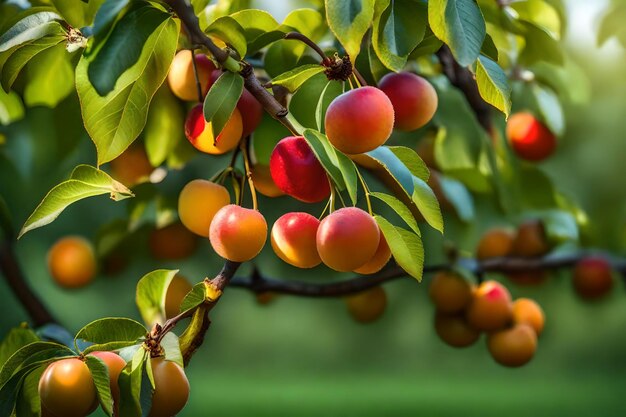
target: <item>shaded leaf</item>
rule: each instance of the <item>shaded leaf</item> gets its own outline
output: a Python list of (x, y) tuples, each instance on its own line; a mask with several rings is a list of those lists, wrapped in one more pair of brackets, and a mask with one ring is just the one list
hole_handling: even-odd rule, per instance
[(424, 258), (424, 252), (421, 238), (416, 234), (399, 227), (393, 225), (381, 216), (375, 216), (374, 217), (382, 232), (389, 246), (393, 256), (398, 265), (410, 275), (421, 282), (423, 270)]
[(88, 367), (94, 382), (97, 392), (98, 399), (103, 410), (108, 416), (113, 416), (113, 399), (110, 387), (109, 369), (102, 359), (89, 355), (85, 357), (85, 362)]
[(379, 192), (373, 192), (369, 195), (376, 198), (385, 203), (397, 213), (416, 234), (420, 235), (421, 233), (418, 226), (417, 221), (414, 216), (406, 205), (401, 201), (395, 197), (391, 195)]
[(145, 336), (147, 332), (146, 328), (140, 323), (134, 320), (126, 318), (103, 318), (92, 322), (83, 327), (75, 336), (75, 342), (81, 340), (94, 343), (87, 348), (82, 353), (87, 353), (99, 350), (113, 350), (132, 345)]
[(284, 87), (291, 92), (294, 92), (299, 89), (301, 85), (315, 75), (326, 71), (324, 66), (313, 64), (308, 64), (295, 68), (276, 77), (271, 81), (273, 85), (279, 85)]
[(137, 284), (136, 295), (136, 303), (144, 322), (150, 326), (156, 322), (163, 322), (165, 317), (164, 310), (164, 305), (168, 287), (178, 270), (162, 270), (164, 269), (150, 272), (142, 277)]
[(421, 179), (413, 176), (414, 190), (412, 200), (417, 206), (426, 221), (434, 228), (443, 234), (443, 228), (444, 228), (442, 216), (438, 201), (434, 193), (427, 183)]
[(373, 21), (375, 0), (325, 0), (326, 19), (331, 30), (343, 46), (353, 63), (359, 53), (364, 36)]
[(203, 111), (205, 120), (210, 123), (213, 131), (213, 137), (217, 138), (233, 112), (235, 108), (243, 90), (243, 79), (241, 75), (231, 72), (226, 71), (221, 75), (211, 87), (204, 101)]
[(479, 92), (481, 96), (485, 101), (504, 113), (507, 118), (511, 110), (511, 88), (508, 82), (508, 78), (500, 66), (494, 61), (484, 56), (480, 56), (477, 61), (476, 70), (476, 80)]

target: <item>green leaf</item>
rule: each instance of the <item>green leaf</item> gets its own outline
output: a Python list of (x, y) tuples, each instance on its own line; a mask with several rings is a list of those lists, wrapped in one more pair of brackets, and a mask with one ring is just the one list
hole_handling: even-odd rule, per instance
[(50, 11), (43, 11), (32, 14), (29, 11), (27, 16), (20, 20), (0, 36), (0, 52), (6, 51), (18, 45), (39, 39), (48, 35), (55, 34), (61, 26), (58, 21), (63, 20), (58, 14)]
[(184, 367), (183, 358), (180, 348), (179, 341), (178, 337), (172, 332), (166, 333), (161, 342), (161, 347), (163, 348), (165, 355), (165, 359), (176, 363), (182, 367)]
[(7, 125), (23, 118), (24, 114), (24, 107), (18, 94), (13, 91), (7, 93), (2, 89), (0, 87), (0, 125)]
[(75, 345), (79, 340), (94, 343), (85, 349), (83, 353), (87, 353), (99, 350), (113, 350), (132, 345), (137, 343), (137, 341), (145, 336), (147, 332), (146, 328), (140, 323), (134, 320), (126, 318), (103, 318), (92, 322), (83, 327), (75, 336)]
[(125, 71), (136, 63), (141, 55), (144, 47), (153, 33), (162, 23), (170, 18), (169, 14), (153, 7), (147, 3), (137, 2), (115, 25), (105, 41), (98, 44), (94, 51), (86, 55), (89, 63), (87, 72), (92, 86), (100, 96), (105, 96), (114, 90), (117, 80)]
[(13, 375), (21, 368), (27, 367), (37, 362), (51, 359), (77, 355), (72, 350), (65, 346), (57, 343), (50, 342), (36, 341), (22, 347), (13, 353), (6, 361), (0, 371), (0, 387)]
[(394, 71), (401, 71), (406, 64), (409, 55), (419, 44), (423, 40), (428, 22), (427, 3), (417, 0), (376, 0), (372, 34), (372, 45), (380, 61), (388, 68)]
[(55, 220), (67, 206), (82, 199), (97, 195), (110, 194), (111, 198), (116, 201), (133, 196), (132, 192), (122, 184), (116, 181), (104, 172), (88, 165), (79, 165), (72, 173), (70, 179), (61, 183), (48, 192), (48, 193), (26, 221), (19, 234), (18, 238), (27, 232), (36, 228), (44, 226)]
[(499, 52), (491, 35), (487, 32), (485, 39), (481, 48), (481, 54), (498, 63)]
[(205, 301), (205, 282), (201, 282), (194, 285), (192, 289), (185, 297), (181, 303), (180, 312), (188, 311), (195, 308), (201, 304)]
[(303, 132), (303, 136), (313, 151), (318, 160), (330, 177), (334, 184), (336, 184), (339, 189), (345, 189), (346, 185), (343, 180), (343, 176), (340, 169), (333, 161), (336, 156), (336, 151), (335, 149), (324, 135), (312, 129), (305, 129)]
[(443, 234), (444, 225), (439, 203), (434, 193), (427, 183), (421, 179), (415, 176), (413, 177), (414, 189), (412, 200), (417, 206), (427, 222), (434, 228)]
[(306, 81), (298, 91), (296, 91), (289, 102), (289, 110), (302, 126), (319, 130), (317, 120), (323, 121), (326, 111), (332, 100), (342, 93), (342, 87), (340, 82), (334, 81), (329, 81), (324, 74), (319, 74)]
[(355, 62), (356, 58), (359, 53), (362, 41), (374, 18), (374, 12), (375, 0), (325, 0), (326, 19), (331, 30), (345, 49), (351, 60)]
[(315, 64), (308, 64), (295, 68), (276, 77), (271, 81), (273, 85), (279, 85), (284, 87), (292, 93), (299, 89), (302, 85), (305, 82), (315, 75), (316, 75), (325, 71), (325, 67)]
[(244, 30), (244, 35), (248, 44), (247, 53), (252, 54), (268, 44), (284, 37), (285, 31), (279, 27), (278, 23), (269, 12), (256, 9), (248, 9), (239, 11), (230, 15)]
[(438, 179), (440, 184), (440, 187), (446, 199), (454, 208), (457, 214), (461, 220), (467, 223), (474, 219), (475, 215), (473, 198), (467, 189), (460, 181), (447, 177), (443, 175), (439, 175)]
[(164, 310), (164, 305), (168, 287), (178, 270), (165, 270), (161, 269), (149, 273), (143, 276), (137, 284), (136, 295), (136, 304), (143, 319), (146, 324), (151, 325), (157, 322), (163, 322), (165, 317)]
[(32, 329), (25, 327), (18, 327), (10, 330), (0, 344), (0, 369), (4, 365), (7, 360), (18, 350), (31, 343), (39, 341), (39, 339)]
[(211, 23), (204, 32), (210, 35), (214, 35), (228, 44), (238, 53), (240, 57), (245, 57), (247, 50), (247, 42), (244, 34), (244, 30), (236, 20), (229, 16), (222, 16)]
[(557, 11), (548, 1), (542, 0), (526, 0), (522, 1), (512, 2), (509, 7), (515, 11), (519, 19), (527, 21), (534, 24), (550, 34), (555, 39), (559, 39), (561, 31), (561, 24), (560, 17)]
[(422, 56), (431, 55), (438, 51), (441, 47), (443, 43), (435, 35), (428, 26), (423, 39), (409, 56), (409, 59), (414, 59), (418, 58)]
[(550, 210), (537, 214), (543, 221), (548, 239), (551, 243), (559, 244), (565, 242), (578, 242), (580, 237), (576, 219), (572, 213), (566, 211), (554, 209), (556, 210)]
[(623, 46), (626, 42), (626, 28), (623, 23), (626, 18), (626, 5), (622, 2), (614, 2), (603, 17), (599, 26), (597, 44), (600, 48), (609, 39), (615, 36), (619, 39)]
[(401, 268), (414, 278), (421, 282), (423, 272), (424, 256), (424, 251), (421, 239), (418, 235), (414, 233), (393, 225), (381, 216), (374, 216), (374, 217), (382, 232), (389, 246), (395, 260)]
[(46, 365), (40, 365), (26, 375), (23, 381), (16, 400), (15, 409), (16, 416), (25, 417), (40, 417), (41, 413), (41, 402), (38, 391), (38, 387), (41, 376), (46, 369)]
[(121, 154), (141, 132), (146, 122), (149, 104), (153, 96), (166, 77), (170, 63), (175, 53), (179, 31), (176, 19), (168, 18), (149, 36), (136, 63), (118, 78), (114, 90), (104, 97), (100, 96), (89, 80), (88, 73), (90, 63), (83, 55), (76, 69), (76, 85), (81, 104), (82, 113), (85, 126), (98, 151), (98, 165), (108, 162)]
[(370, 196), (378, 199), (382, 201), (395, 211), (416, 234), (421, 235), (418, 225), (417, 220), (406, 205), (401, 201), (395, 197), (391, 195), (385, 193), (377, 192), (371, 192)]
[(213, 131), (213, 137), (216, 138), (221, 132), (234, 110), (243, 90), (243, 79), (241, 75), (231, 72), (226, 71), (221, 75), (211, 87), (205, 99), (203, 110), (205, 120), (210, 123)]
[(13, 412), (17, 395), (26, 377), (38, 368), (45, 362), (37, 362), (29, 365), (19, 370), (6, 381), (0, 388), (0, 416), (10, 416)]
[(85, 362), (88, 367), (93, 378), (97, 393), (98, 398), (104, 412), (109, 416), (113, 416), (113, 399), (110, 387), (110, 380), (108, 367), (103, 360), (95, 356), (89, 355), (85, 357), (86, 361)]
[(104, 34), (112, 25), (119, 15), (129, 4), (129, 0), (107, 0), (102, 3), (95, 16), (92, 32), (93, 37)]
[(24, 98), (26, 105), (30, 107), (38, 105), (42, 105), (54, 108), (58, 103), (69, 95), (74, 89), (74, 69), (70, 61), (70, 56), (63, 45), (57, 45), (43, 51), (37, 55), (28, 63), (27, 70), (27, 81), (24, 93)]
[(374, 161), (379, 166), (385, 169), (410, 197), (413, 192), (413, 176), (408, 168), (403, 162), (389, 147), (381, 146), (369, 152), (361, 154)]
[(475, 0), (429, 0), (428, 5), (428, 16), (431, 29), (436, 36), (450, 47), (453, 55), (461, 66), (467, 66), (471, 64), (478, 58), (486, 33), (485, 21)]
[(494, 61), (484, 56), (480, 56), (477, 61), (476, 70), (476, 80), (481, 97), (488, 103), (492, 105), (502, 112), (508, 117), (511, 109), (511, 88), (508, 82), (508, 78), (500, 66)]
[(425, 181), (427, 181), (430, 176), (430, 170), (414, 149), (402, 146), (387, 146), (410, 171), (413, 175)]
[(564, 61), (563, 49), (557, 41), (542, 29), (528, 22), (519, 21), (523, 28), (523, 35), (525, 39), (525, 46), (519, 56), (520, 65), (531, 65), (540, 61), (544, 61), (558, 65), (562, 65)]
[(134, 355), (124, 368), (120, 374), (118, 381), (120, 389), (120, 396), (119, 415), (127, 417), (138, 417), (142, 416), (142, 409), (140, 401), (142, 386), (143, 373), (149, 354), (145, 349), (140, 348), (135, 351)]
[(562, 107), (558, 96), (550, 89), (534, 83), (531, 88), (532, 93), (541, 117), (552, 132), (558, 136), (563, 136), (565, 129), (565, 119)]
[(157, 92), (151, 103), (143, 135), (147, 155), (152, 166), (158, 166), (162, 164), (184, 138), (184, 130), (180, 127), (184, 125), (185, 117), (184, 113), (179, 101), (175, 97), (167, 86), (162, 86)]
[(88, 1), (81, 0), (80, 2), (75, 0), (52, 0), (52, 2), (56, 8), (67, 22), (73, 27), (80, 28), (91, 25), (97, 12), (104, 0), (86, 0)]

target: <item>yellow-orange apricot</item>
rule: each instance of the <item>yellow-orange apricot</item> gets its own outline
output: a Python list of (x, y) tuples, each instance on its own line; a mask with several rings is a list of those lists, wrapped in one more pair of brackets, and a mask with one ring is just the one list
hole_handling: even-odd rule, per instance
[(442, 271), (435, 275), (430, 285), (429, 291), (429, 295), (437, 310), (446, 313), (456, 313), (466, 308), (472, 300), (472, 295), (474, 290), (473, 286), (469, 283), (459, 274), (449, 271)]
[(498, 228), (494, 228), (484, 233), (477, 246), (476, 257), (480, 260), (507, 256), (511, 253), (513, 245), (514, 236), (512, 232), (506, 229)]
[(334, 211), (321, 221), (316, 238), (318, 252), (323, 263), (332, 269), (343, 272), (352, 271), (359, 268), (372, 259), (378, 248), (380, 237), (379, 227), (373, 217), (368, 213), (356, 207), (347, 207)]
[(476, 329), (484, 331), (493, 331), (503, 328), (511, 322), (513, 312), (511, 296), (508, 290), (501, 284), (495, 281), (485, 281), (474, 291), (472, 299), (466, 311), (466, 316), (469, 324)]
[(47, 261), (49, 270), (56, 283), (65, 288), (77, 288), (85, 286), (92, 281), (96, 273), (97, 266), (94, 251), (90, 242), (83, 238), (78, 236), (69, 236), (60, 239), (52, 246), (48, 253)]
[(216, 155), (223, 154), (237, 147), (242, 136), (242, 119), (239, 111), (236, 107), (216, 139), (213, 134), (211, 123), (206, 121), (204, 117), (202, 104), (199, 104), (190, 110), (185, 123), (185, 135), (192, 145), (197, 149), (205, 153)]
[(98, 405), (97, 392), (93, 378), (86, 364), (78, 358), (68, 358), (53, 362), (46, 369), (39, 380), (38, 391), (42, 403), (49, 412), (57, 416), (72, 417), (83, 417), (93, 412)]
[(461, 314), (449, 314), (438, 312), (435, 316), (435, 320), (434, 324), (436, 332), (442, 341), (453, 347), (467, 347), (475, 343), (478, 339), (480, 335), (480, 332), (468, 324), (466, 318)]
[(391, 251), (386, 240), (381, 231), (380, 236), (379, 244), (375, 254), (367, 263), (353, 271), (357, 273), (366, 275), (375, 273), (381, 270), (389, 261), (391, 257)]
[[(196, 78), (194, 74), (192, 55), (191, 50), (181, 50), (175, 56), (172, 62), (167, 78), (170, 89), (179, 98), (186, 101), (199, 101)], [(214, 64), (203, 54), (195, 54), (196, 66), (203, 96), (207, 93), (210, 87), (211, 74), (216, 68)]]
[(363, 323), (369, 323), (374, 321), (380, 317), (384, 313), (387, 303), (387, 297), (385, 291), (381, 286), (377, 286), (356, 294), (348, 296), (345, 299), (346, 305), (352, 318), (358, 322)]
[(245, 262), (257, 256), (262, 249), (267, 238), (267, 224), (265, 219), (261, 213), (257, 210), (244, 208), (233, 204), (224, 207), (217, 212), (210, 226), (210, 234), (209, 238), (212, 246), (216, 253), (228, 260), (235, 262)]
[(542, 222), (538, 220), (530, 220), (521, 224), (518, 228), (512, 247), (512, 254), (523, 257), (537, 257), (545, 255), (550, 251), (550, 247), (547, 238), (544, 227)]
[(613, 278), (611, 272), (611, 267), (608, 261), (604, 258), (596, 256), (590, 256), (579, 261), (576, 265), (573, 272), (573, 285), (576, 292), (581, 298), (588, 300), (599, 299), (608, 294), (611, 290), (613, 286)]
[(189, 382), (182, 367), (174, 362), (165, 360), (164, 357), (151, 358), (151, 364), (155, 386), (152, 398), (152, 405), (150, 410), (149, 417), (171, 417), (177, 414), (183, 409), (187, 402), (189, 397), (190, 387)]
[(282, 216), (274, 223), (271, 233), (271, 244), (274, 251), (282, 260), (294, 266), (301, 268), (311, 268), (321, 264), (321, 259), (316, 248), (316, 236), (320, 222), (316, 217), (304, 212), (292, 212)]
[(489, 352), (495, 361), (502, 365), (509, 367), (519, 367), (529, 362), (534, 355), (537, 347), (537, 336), (533, 328), (526, 324), (515, 324), (513, 327), (492, 333), (487, 336), (487, 344)]
[(169, 319), (179, 314), (181, 305), (185, 297), (193, 287), (186, 278), (178, 274), (174, 276), (167, 289), (164, 307), (166, 318)]
[(103, 351), (98, 351), (88, 354), (97, 357), (103, 361), (108, 368), (110, 383), (110, 387), (114, 403), (115, 416), (119, 416), (119, 410), (120, 390), (118, 382), (118, 378), (126, 364), (125, 360), (113, 352)]
[(407, 72), (402, 72), (398, 73), (390, 73), (386, 75), (380, 80), (379, 87), (389, 98), (393, 106), (395, 117), (394, 128), (405, 131), (412, 131), (424, 126), (431, 120), (435, 113), (438, 105), (438, 96), (433, 86), (425, 79), (415, 74)]
[(149, 239), (149, 246), (151, 254), (155, 259), (166, 260), (174, 260), (187, 258), (196, 250), (198, 243), (197, 237), (188, 230), (182, 223), (176, 222), (159, 229), (156, 229), (151, 232)]
[(513, 302), (513, 323), (522, 323), (527, 324), (533, 328), (538, 336), (542, 333), (545, 322), (545, 316), (541, 307), (533, 300), (526, 298), (519, 298)]
[(110, 162), (111, 173), (112, 177), (126, 186), (131, 187), (148, 178), (154, 169), (149, 160), (143, 145), (137, 143), (133, 143), (121, 154)]
[(265, 165), (256, 163), (251, 169), (251, 175), (256, 191), (267, 197), (276, 197), (284, 195), (284, 192), (280, 190), (272, 178), (269, 165)]
[(230, 196), (226, 188), (218, 184), (206, 180), (198, 179), (190, 182), (183, 188), (179, 195), (178, 206), (178, 213), (181, 221), (185, 227), (195, 234), (205, 237), (209, 237), (209, 233), (210, 225), (216, 213), (223, 207), (230, 203)]

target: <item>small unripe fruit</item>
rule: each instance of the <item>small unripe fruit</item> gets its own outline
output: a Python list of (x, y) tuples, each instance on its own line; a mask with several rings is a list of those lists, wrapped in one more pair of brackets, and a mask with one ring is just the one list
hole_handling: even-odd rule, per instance
[(171, 417), (176, 415), (183, 409), (187, 402), (189, 397), (190, 387), (189, 382), (184, 372), (183, 368), (174, 362), (165, 360), (164, 357), (151, 358), (151, 364), (155, 386), (152, 398), (152, 405), (150, 410), (149, 417)]
[(185, 135), (192, 145), (197, 149), (205, 153), (216, 155), (223, 154), (237, 147), (242, 136), (242, 119), (239, 111), (236, 107), (220, 133), (214, 139), (211, 123), (204, 119), (203, 107), (201, 103), (190, 110), (185, 123)]
[(270, 168), (268, 165), (258, 164), (257, 162), (251, 169), (251, 175), (254, 185), (256, 191), (263, 195), (267, 197), (276, 197), (281, 196), (285, 194), (282, 190), (280, 190), (274, 181), (271, 175)]
[(446, 313), (454, 313), (459, 312), (466, 308), (472, 300), (472, 296), (474, 289), (472, 285), (466, 281), (463, 277), (456, 273), (449, 271), (438, 272), (432, 280), (429, 290), (429, 295), (437, 310)]
[(111, 176), (115, 179), (128, 187), (131, 187), (148, 178), (154, 169), (149, 160), (146, 152), (143, 146), (134, 142), (121, 154), (110, 162)]
[(173, 318), (180, 313), (180, 309), (182, 302), (187, 294), (192, 290), (193, 286), (189, 283), (187, 279), (182, 276), (177, 274), (175, 275), (167, 289), (164, 307), (166, 318), (167, 319)]
[(511, 295), (507, 289), (501, 284), (495, 281), (484, 281), (476, 290), (473, 295), (472, 300), (466, 311), (466, 316), (469, 324), (476, 329), (484, 331), (493, 331), (503, 328), (511, 322), (513, 312), (512, 307)]
[(542, 333), (545, 321), (545, 316), (541, 307), (533, 300), (525, 298), (518, 298), (513, 304), (513, 322), (527, 324), (533, 328), (538, 336)]
[(205, 237), (209, 237), (209, 233), (210, 225), (217, 211), (230, 203), (230, 196), (226, 188), (218, 184), (206, 180), (199, 179), (188, 182), (179, 194), (178, 207), (178, 213), (181, 221), (187, 229), (196, 234)]
[(265, 219), (259, 211), (245, 208), (232, 204), (224, 207), (217, 212), (210, 226), (210, 241), (213, 248), (221, 257), (234, 262), (243, 262), (251, 260), (259, 254), (263, 247), (267, 238), (267, 224)]
[(385, 291), (382, 287), (378, 286), (347, 297), (345, 299), (348, 310), (352, 318), (358, 322), (363, 323), (370, 323), (381, 317), (385, 310), (387, 303), (387, 297)]
[(90, 242), (83, 238), (78, 236), (69, 236), (60, 239), (52, 246), (48, 253), (48, 266), (50, 273), (57, 284), (66, 288), (80, 288), (90, 283), (93, 279), (96, 273), (97, 265), (93, 248)]
[(544, 227), (542, 222), (538, 220), (530, 220), (521, 224), (518, 228), (517, 233), (514, 239), (512, 249), (512, 254), (523, 257), (537, 257), (545, 255), (550, 251), (550, 247), (547, 238)]
[(126, 364), (125, 360), (113, 352), (103, 351), (97, 351), (89, 354), (89, 355), (97, 357), (103, 361), (107, 367), (109, 373), (110, 387), (114, 403), (115, 416), (119, 416), (120, 387), (119, 389), (118, 378)]
[(283, 215), (274, 223), (271, 233), (271, 244), (274, 251), (280, 259), (292, 265), (301, 268), (313, 268), (321, 263), (321, 259), (317, 251), (316, 242), (316, 237), (320, 222), (317, 218), (307, 213), (301, 212), (294, 212)]
[(391, 135), (394, 122), (394, 109), (390, 100), (382, 91), (374, 87), (367, 86), (351, 90), (342, 94), (333, 100), (327, 110), (325, 118), (325, 128), (329, 141), (340, 151), (347, 154), (356, 154), (370, 151), (384, 144)]
[(594, 256), (590, 256), (579, 261), (576, 265), (573, 272), (573, 285), (576, 292), (581, 298), (588, 300), (592, 300), (601, 298), (607, 295), (611, 290), (613, 286), (613, 280), (610, 263), (605, 258)]
[[(169, 86), (172, 92), (179, 98), (186, 101), (199, 101), (196, 79), (194, 73), (192, 57), (192, 52), (188, 50), (181, 50), (175, 56), (172, 62), (167, 78)], [(210, 80), (211, 74), (215, 69), (215, 65), (203, 54), (195, 54), (196, 64), (203, 97), (208, 91), (211, 84)]]
[(439, 312), (435, 316), (435, 330), (442, 341), (451, 346), (460, 348), (469, 346), (475, 343), (480, 336), (480, 332), (469, 325), (463, 315), (457, 314), (447, 314)]
[(166, 260), (175, 260), (187, 258), (196, 250), (198, 244), (197, 237), (181, 224), (177, 222), (164, 227), (160, 229), (156, 229), (151, 232), (149, 239), (149, 246), (151, 254), (155, 259)]
[(240, 98), (237, 104), (237, 107), (242, 116), (243, 130), (243, 136), (245, 137), (249, 135), (257, 128), (261, 121), (263, 113), (263, 108), (253, 95), (245, 89), (244, 89)]
[(379, 83), (379, 87), (389, 98), (393, 106), (395, 114), (394, 128), (405, 131), (412, 131), (424, 126), (431, 120), (437, 110), (438, 102), (438, 97), (436, 92), (432, 85), (425, 79), (415, 74), (407, 72), (401, 72), (399, 73), (389, 73), (382, 78)]
[(477, 246), (476, 257), (481, 260), (507, 256), (511, 253), (513, 245), (514, 236), (512, 232), (508, 230), (499, 228), (495, 228), (486, 232), (481, 238)]
[(380, 237), (379, 227), (373, 217), (368, 213), (356, 207), (347, 207), (334, 211), (321, 221), (316, 238), (318, 252), (324, 264), (337, 271), (346, 272), (358, 269), (372, 259), (378, 248)]
[(548, 128), (531, 114), (526, 112), (523, 112), (512, 115), (507, 122), (506, 133), (510, 143), (513, 149), (518, 156), (526, 160), (538, 162), (547, 158), (552, 155), (557, 145), (556, 137)]
[(39, 381), (38, 392), (42, 403), (49, 412), (57, 416), (70, 417), (83, 417), (94, 411), (98, 404), (97, 393), (93, 378), (86, 364), (78, 358), (60, 359), (52, 363), (46, 368)]
[(305, 139), (301, 137), (290, 136), (279, 141), (272, 152), (270, 159), (270, 170), (273, 181), (281, 191), (303, 202), (312, 203), (322, 201), (330, 195), (330, 185), (325, 171)]
[(365, 275), (369, 274), (373, 274), (380, 271), (389, 261), (391, 257), (391, 251), (389, 247), (387, 242), (382, 233), (380, 233), (380, 238), (378, 247), (374, 255), (367, 263), (360, 267), (354, 270), (354, 272)]
[(537, 336), (533, 328), (526, 324), (516, 324), (511, 328), (495, 332), (488, 335), (487, 340), (488, 350), (495, 361), (504, 366), (511, 367), (519, 367), (529, 362), (533, 357), (537, 347)]

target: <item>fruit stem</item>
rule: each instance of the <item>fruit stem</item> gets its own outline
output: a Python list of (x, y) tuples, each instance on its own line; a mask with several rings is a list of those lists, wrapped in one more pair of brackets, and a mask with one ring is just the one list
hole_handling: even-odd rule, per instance
[(357, 175), (362, 186), (364, 190), (364, 193), (368, 209), (369, 214), (373, 216), (374, 215), (373, 213), (370, 196), (370, 192), (368, 187), (363, 177), (358, 169), (356, 169)]
[[(258, 204), (257, 200), (256, 191), (254, 185), (250, 168), (249, 154), (248, 152), (247, 145), (249, 140), (249, 136), (243, 139), (240, 144), (240, 148), (243, 154), (244, 163), (245, 169), (245, 175), (247, 179), (250, 190), (254, 210), (258, 210)], [(242, 185), (242, 193), (244, 187)]]
[(318, 218), (318, 220), (321, 220), (324, 216), (326, 212), (329, 208), (330, 203), (330, 199), (329, 199), (326, 204), (322, 212)]
[(332, 213), (334, 210), (335, 205), (336, 193), (334, 185), (331, 183), (330, 189), (331, 193), (329, 200), (329, 213)]
[(201, 82), (199, 78), (199, 73), (197, 67), (196, 57), (193, 49), (190, 51), (192, 55), (192, 60), (194, 76), (195, 79), (199, 103), (202, 103), (204, 100), (202, 89)]
[(357, 69), (356, 66), (353, 66), (353, 74), (358, 82), (359, 85), (362, 86), (366, 86), (368, 85), (366, 81), (362, 75)]
[(309, 38), (301, 33), (297, 32), (290, 32), (285, 35), (283, 39), (289, 39), (298, 40), (302, 42), (314, 50), (321, 58), (323, 60), (327, 59), (327, 56), (319, 46)]

